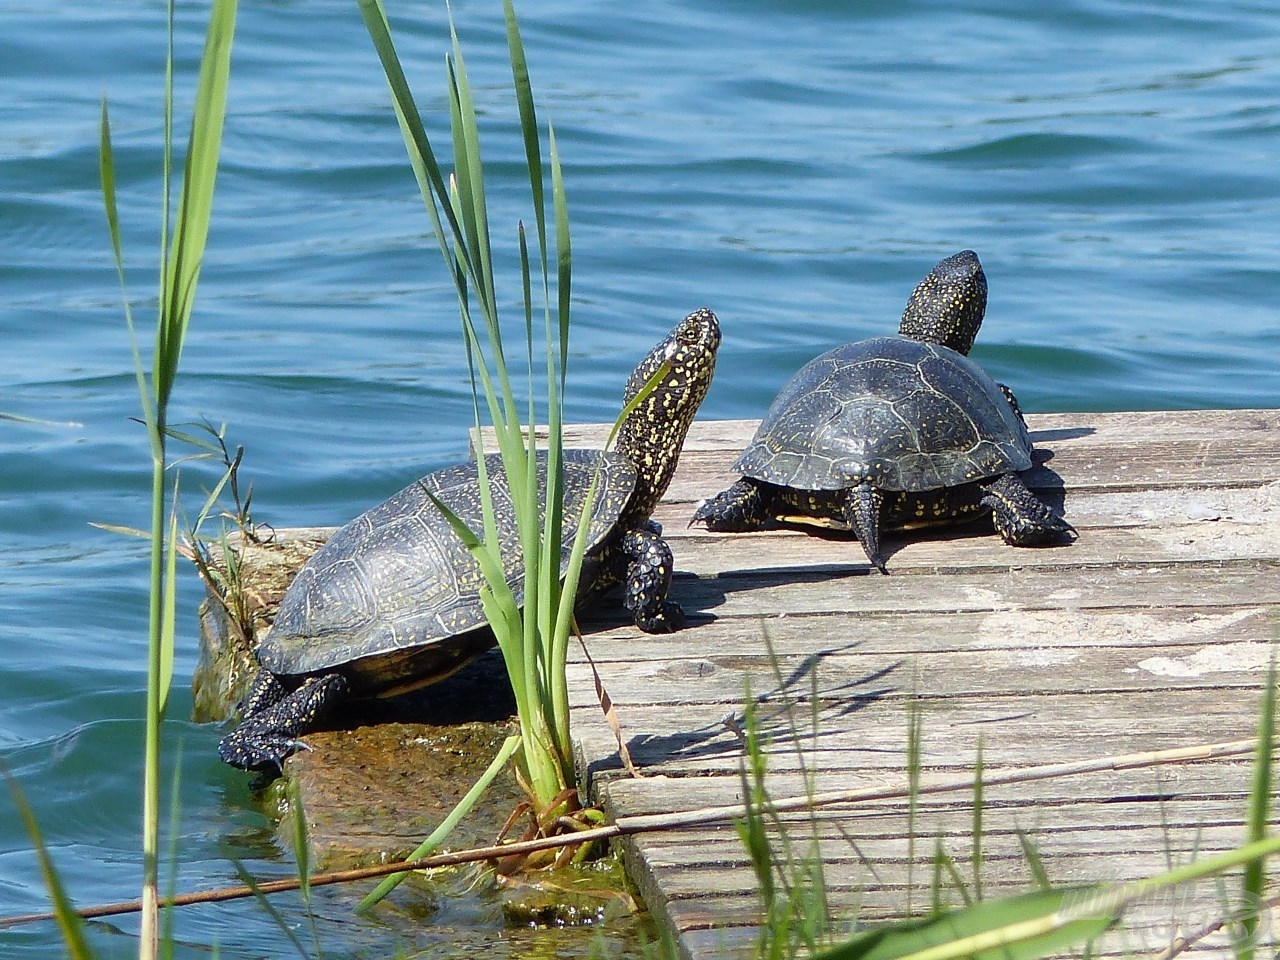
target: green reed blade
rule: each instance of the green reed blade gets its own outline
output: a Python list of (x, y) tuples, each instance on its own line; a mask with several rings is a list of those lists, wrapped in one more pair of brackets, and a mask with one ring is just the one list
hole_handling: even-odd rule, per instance
[(1104, 912), (1072, 917), (1074, 905), (1084, 902), (1097, 888), (1085, 887), (1023, 894), (977, 904), (924, 919), (885, 924), (859, 934), (842, 945), (813, 954), (813, 960), (958, 960), (965, 957), (975, 960), (1029, 960), (1099, 936), (1113, 923), (1111, 914)]
[(522, 39), (511, 0), (504, 0), (504, 17), (509, 55), (526, 159), (526, 164), (537, 231), (538, 247), (541, 257), (542, 275), (545, 281), (548, 275), (544, 189), (540, 143), (535, 106)]
[(177, 496), (179, 480), (175, 477), (170, 498), (171, 507), (164, 544), (165, 568), (163, 582), (163, 594), (158, 653), (157, 673), (158, 681), (158, 710), (162, 715), (167, 707), (167, 698), (172, 686), (176, 641), (178, 531)]
[(290, 942), (302, 960), (310, 960), (311, 955), (298, 937), (294, 929), (295, 925), (285, 918), (277, 908), (272, 904), (271, 899), (261, 888), (257, 881), (248, 871), (239, 860), (232, 859), (232, 864), (238, 877), (245, 888), (251, 892), (260, 908), (269, 916), (276, 927)]
[(1032, 880), (1038, 889), (1045, 890), (1051, 889), (1052, 883), (1039, 848), (1033, 839), (1022, 828), (1017, 828), (1017, 834), (1023, 858), (1031, 875)]
[(448, 269), (462, 301), (466, 302), (466, 283), (476, 277), (476, 269), (465, 243), (465, 237), (451, 205), (444, 175), (432, 148), (392, 39), (388, 22), (380, 0), (357, 0), (358, 6), (383, 70), (392, 98), (392, 103), (416, 180)]
[[(434, 852), (475, 804), (512, 757), (521, 745), (521, 737), (512, 735), (506, 738), (495, 756), (486, 769), (464, 796), (440, 824), (407, 858), (411, 860), (424, 858)], [(391, 893), (408, 875), (408, 871), (389, 875), (357, 905), (357, 912), (367, 911)]]
[[(567, 197), (554, 127), (549, 125), (549, 136), (553, 192), (553, 206), (556, 229), (558, 312), (560, 341), (559, 348), (561, 357), (567, 357), (570, 322), (570, 305), (572, 262), (572, 249), (569, 225)], [(564, 366), (561, 371), (561, 388), (564, 383)]]
[(161, 409), (169, 397), (176, 376), (194, 299), (208, 234), (222, 135), (236, 17), (236, 0), (216, 0), (211, 11), (196, 92), (172, 245), (166, 262), (162, 289), (160, 334), (157, 339), (156, 363), (153, 375), (156, 400)]
[(51, 899), (54, 913), (68, 955), (75, 960), (92, 960), (92, 955), (84, 934), (84, 922), (77, 913), (75, 907), (67, 893), (46, 846), (37, 820), (18, 784), (6, 768), (1, 771), (8, 784), (13, 801), (30, 839), (40, 865), (41, 872)]
[[(1246, 814), (1246, 842), (1262, 841), (1268, 836), (1273, 785), (1273, 752), (1275, 737), (1275, 719), (1277, 668), (1275, 650), (1272, 656), (1259, 708), (1257, 742), (1252, 771), (1252, 780)], [(1241, 887), (1245, 903), (1262, 903), (1267, 880), (1264, 859), (1259, 859), (1244, 865)], [(1239, 941), (1235, 946), (1237, 960), (1253, 960), (1255, 955), (1259, 916), (1254, 913), (1244, 917)]]
[[(111, 138), (108, 106), (105, 97), (101, 103), (100, 118), (99, 171), (109, 235), (132, 353), (144, 423), (156, 422), (154, 406), (142, 359), (127, 289), (115, 185), (114, 156)], [(149, 431), (153, 460), (162, 457), (157, 438)]]
[(973, 807), (971, 829), (971, 879), (975, 898), (979, 900), (983, 899), (984, 825), (985, 803), (984, 788), (984, 741), (980, 734), (978, 741), (976, 758), (974, 768)]

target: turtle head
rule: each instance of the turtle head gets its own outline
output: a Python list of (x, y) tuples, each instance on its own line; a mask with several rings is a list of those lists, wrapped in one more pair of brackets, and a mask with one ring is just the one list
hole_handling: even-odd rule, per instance
[(904, 311), (899, 330), (900, 335), (919, 341), (941, 344), (965, 355), (969, 353), (984, 316), (987, 298), (987, 281), (978, 257), (972, 250), (964, 250), (940, 261), (915, 288)]
[(688, 429), (711, 383), (721, 336), (717, 318), (709, 309), (703, 308), (692, 313), (680, 323), (642, 359), (630, 376), (624, 392), (624, 405), (629, 404), (656, 373), (665, 366), (665, 372), (657, 384), (628, 415), (619, 429), (616, 450), (634, 464), (638, 477), (629, 512), (646, 518), (665, 492), (675, 468)]

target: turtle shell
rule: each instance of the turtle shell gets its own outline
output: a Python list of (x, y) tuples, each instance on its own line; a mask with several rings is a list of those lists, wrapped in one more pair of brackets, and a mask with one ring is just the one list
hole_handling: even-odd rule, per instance
[(1025, 426), (999, 386), (975, 361), (946, 347), (895, 335), (847, 343), (812, 360), (783, 387), (735, 467), (743, 475), (784, 487), (814, 490), (841, 490), (867, 479), (884, 490), (918, 492), (950, 487), (1030, 467), (1032, 447)]
[[(262, 666), (280, 677), (342, 670), (359, 688), (387, 693), (443, 678), (493, 644), (479, 596), (485, 580), (476, 561), (428, 495), (428, 490), (476, 533), (484, 531), (476, 462), (450, 466), (421, 478), (342, 527), (303, 566), (283, 596), (273, 627), (256, 651)], [(636, 484), (635, 468), (622, 456), (590, 450), (565, 450), (564, 455), (564, 511), (561, 575), (565, 570), (593, 473), (603, 457), (597, 497), (590, 519), (588, 552), (598, 547), (610, 535)], [(504, 571), (518, 603), (523, 601), (524, 567), (507, 478), (498, 454), (486, 456), (487, 481), (493, 498)], [(545, 502), (546, 452), (539, 454), (539, 489)]]

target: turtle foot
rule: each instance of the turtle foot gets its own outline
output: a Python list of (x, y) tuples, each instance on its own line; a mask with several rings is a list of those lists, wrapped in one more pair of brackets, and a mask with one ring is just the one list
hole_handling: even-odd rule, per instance
[(673, 560), (670, 546), (646, 526), (625, 533), (621, 543), (621, 550), (630, 559), (626, 574), (624, 603), (639, 628), (650, 633), (672, 632), (684, 624), (681, 608), (667, 598), (672, 578)]
[(282, 774), (284, 762), (292, 755), (302, 750), (310, 749), (304, 742), (295, 738), (249, 726), (242, 726), (221, 739), (218, 748), (219, 757), (224, 762), (244, 770)]
[(664, 601), (658, 607), (655, 613), (644, 615), (637, 613), (635, 617), (635, 623), (642, 630), (648, 633), (669, 633), (677, 631), (685, 625), (687, 619), (682, 609), (677, 603), (670, 601)]
[(219, 745), (219, 756), (224, 762), (248, 770), (282, 771), (284, 760), (306, 746), (298, 737), (318, 726), (325, 715), (348, 695), (351, 685), (341, 674), (329, 674), (308, 678), (295, 690), (256, 713), (247, 714), (240, 726), (222, 739)]
[(763, 492), (759, 484), (743, 478), (714, 496), (701, 502), (690, 521), (689, 526), (699, 523), (704, 524), (707, 530), (715, 532), (743, 532), (759, 529), (769, 517), (765, 508)]
[(1020, 478), (1013, 474), (1006, 474), (987, 485), (987, 491), (980, 502), (991, 508), (993, 523), (998, 533), (1010, 545), (1024, 547), (1038, 546), (1074, 540), (1078, 535), (1074, 527), (1027, 488)]

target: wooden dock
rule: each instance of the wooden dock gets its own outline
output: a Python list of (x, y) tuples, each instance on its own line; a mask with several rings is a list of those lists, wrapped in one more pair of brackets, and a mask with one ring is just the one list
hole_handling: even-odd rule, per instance
[[(804, 769), (820, 791), (905, 786), (909, 719), (916, 707), (921, 720), (920, 758), (925, 782), (972, 777), (980, 750), (987, 777), (1031, 766), (1248, 738), (1254, 731), (1259, 695), (1280, 629), (1280, 410), (1028, 415), (1041, 463), (1028, 474), (1032, 485), (1060, 504), (1080, 535), (1073, 545), (1013, 549), (980, 525), (886, 540), (889, 577), (872, 571), (855, 541), (786, 529), (748, 534), (713, 534), (686, 526), (697, 501), (733, 482), (732, 463), (754, 429), (754, 422), (699, 422), (690, 433), (676, 478), (656, 515), (676, 553), (674, 595), (690, 616), (687, 629), (669, 636), (645, 636), (607, 602), (582, 626), (641, 778), (626, 776), (581, 655), (570, 668), (576, 727), (593, 797), (614, 817), (740, 802), (741, 727), (748, 689), (769, 742), (772, 797), (804, 794)], [(1134, 879), (1239, 842), (1251, 763), (1244, 757), (1042, 780), (985, 789), (980, 873), (987, 895), (1029, 887), (1033, 878), (1023, 839), (1031, 841), (1054, 883)], [(918, 911), (930, 902), (935, 853), (942, 848), (966, 879), (974, 865), (972, 790), (921, 796), (913, 827), (903, 799), (826, 808), (815, 815), (831, 904), (838, 917), (868, 921)], [(690, 960), (745, 956), (759, 916), (755, 879), (731, 824), (639, 836), (624, 841), (627, 867), (649, 909), (674, 931)], [(1173, 935), (1187, 936), (1219, 916), (1217, 893), (1209, 883), (1138, 910), (1125, 943), (1137, 955), (1157, 955)], [(603, 428), (581, 427), (568, 438), (573, 445), (597, 446)], [(1194, 956), (1221, 955), (1222, 939), (1207, 937)], [(940, 897), (957, 904), (963, 895), (946, 879)], [(805, 818), (795, 818), (797, 837), (809, 836)]]
[[(979, 527), (888, 541), (889, 577), (871, 571), (856, 543), (793, 530), (723, 535), (685, 527), (697, 501), (733, 481), (732, 462), (754, 431), (754, 422), (699, 423), (689, 437), (676, 479), (658, 513), (678, 560), (674, 593), (691, 617), (688, 629), (669, 637), (649, 637), (626, 625), (590, 633), (590, 650), (622, 722), (630, 754), (646, 776), (632, 779), (616, 770), (616, 743), (595, 702), (589, 668), (574, 665), (575, 729), (591, 768), (593, 794), (614, 817), (741, 800), (741, 744), (730, 726), (741, 722), (747, 684), (772, 735), (773, 797), (804, 794), (800, 757), (821, 790), (904, 785), (910, 702), (922, 710), (921, 765), (930, 779), (972, 776), (980, 746), (987, 775), (1016, 768), (1249, 737), (1280, 621), (1280, 411), (1195, 412), (1037, 415), (1027, 417), (1037, 447), (1047, 459), (1029, 475), (1032, 485), (1062, 503), (1080, 538), (1070, 546), (1015, 550)], [(1018, 832), (1034, 840), (1055, 883), (1136, 878), (1238, 842), (1250, 767), (1247, 759), (1079, 776), (986, 790), (982, 860), (986, 892), (1027, 887), (1031, 877)], [(936, 839), (968, 876), (972, 852), (972, 793), (922, 797), (911, 864), (905, 800), (823, 811), (817, 816), (829, 891), (837, 912), (870, 920), (926, 903)], [(757, 919), (756, 885), (734, 829), (723, 824), (692, 833), (642, 835), (627, 841), (628, 867), (648, 906), (677, 932), (689, 958), (740, 955)], [(1181, 934), (1213, 918), (1213, 891), (1207, 887), (1160, 905), (1141, 945), (1154, 955), (1175, 918)], [(786, 704), (795, 702), (802, 730), (815, 709), (819, 734), (791, 739)]]

